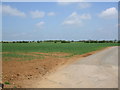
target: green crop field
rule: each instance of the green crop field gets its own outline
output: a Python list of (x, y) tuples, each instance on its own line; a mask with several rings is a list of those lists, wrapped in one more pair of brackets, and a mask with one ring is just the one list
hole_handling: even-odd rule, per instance
[(3, 43), (2, 46), (2, 52), (42, 52), (46, 53), (53, 52), (60, 52), (71, 53), (76, 55), (77, 54), (81, 54), (85, 53), (99, 49), (110, 46), (116, 46), (119, 44), (115, 43), (49, 43), (45, 42), (47, 43)]
[[(24, 53), (39, 52), (45, 53), (56, 52), (60, 52), (69, 53), (72, 55), (70, 56), (77, 55), (78, 55), (93, 51), (107, 47), (112, 46), (116, 46), (119, 44), (115, 43), (82, 43), (78, 42), (68, 43), (54, 43), (44, 42), (42, 43), (3, 43), (2, 46), (3, 57), (8, 57), (8, 58), (12, 57), (19, 58), (23, 58), (21, 59), (27, 58), (27, 60), (31, 60), (37, 57), (32, 56), (30, 55), (25, 55)], [(45, 57), (42, 55), (38, 55), (40, 56), (36, 58), (43, 58)], [(24, 54), (21, 54), (19, 53), (23, 53)], [(6, 52), (8, 53), (5, 53)]]

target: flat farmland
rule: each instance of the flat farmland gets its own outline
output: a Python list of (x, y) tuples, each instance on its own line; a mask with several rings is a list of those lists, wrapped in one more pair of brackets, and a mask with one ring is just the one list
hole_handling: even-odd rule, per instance
[(25, 80), (31, 80), (39, 78), (41, 78), (41, 79), (46, 75), (53, 71), (57, 68), (62, 65), (68, 64), (78, 59), (79, 58), (85, 57), (95, 53), (97, 51), (104, 49), (108, 47), (114, 46), (118, 46), (118, 44), (116, 43), (81, 43), (77, 42), (65, 43), (55, 43), (44, 42), (40, 43), (3, 43), (2, 46), (2, 50), (3, 76), (3, 82), (5, 85), (5, 87), (14, 88), (19, 88), (21, 87)]
[(10, 52), (14, 53), (19, 52), (25, 52), (23, 53), (30, 52), (42, 52), (46, 53), (53, 52), (61, 52), (70, 53), (75, 55), (77, 54), (81, 54), (92, 51), (106, 47), (111, 46), (116, 46), (119, 44), (115, 43), (74, 43), (76, 42), (70, 43), (50, 43), (47, 42), (43, 43), (3, 43), (2, 46), (2, 52)]

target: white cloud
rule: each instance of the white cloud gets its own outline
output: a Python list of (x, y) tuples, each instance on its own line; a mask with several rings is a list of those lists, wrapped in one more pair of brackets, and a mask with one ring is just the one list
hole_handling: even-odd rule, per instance
[(86, 2), (83, 2), (79, 4), (78, 7), (78, 8), (83, 9), (91, 7), (91, 4)]
[(74, 25), (81, 26), (83, 24), (83, 20), (86, 20), (91, 19), (91, 15), (89, 14), (84, 14), (80, 15), (76, 13), (78, 12), (73, 12), (71, 15), (66, 18), (66, 20), (61, 24), (66, 25)]
[(45, 16), (45, 12), (37, 10), (35, 11), (31, 11), (30, 13), (33, 18), (43, 18)]
[(113, 8), (109, 8), (103, 11), (99, 14), (99, 17), (104, 18), (117, 18), (118, 11), (117, 10), (115, 7), (111, 7)]
[(44, 26), (45, 22), (42, 21), (36, 24), (36, 26), (40, 28), (42, 28)]
[(3, 14), (11, 15), (12, 16), (16, 16), (25, 17), (27, 15), (25, 13), (20, 11), (16, 8), (14, 8), (8, 5), (2, 5), (2, 10)]
[(55, 12), (50, 12), (49, 11), (48, 16), (55, 16), (56, 15)]
[(68, 17), (67, 18), (63, 23), (63, 25), (80, 25), (81, 24), (81, 20), (79, 19), (79, 15), (75, 12), (74, 12)]

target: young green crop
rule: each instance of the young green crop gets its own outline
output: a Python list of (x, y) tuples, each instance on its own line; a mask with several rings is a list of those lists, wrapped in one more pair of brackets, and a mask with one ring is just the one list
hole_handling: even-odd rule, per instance
[(115, 43), (74, 43), (76, 42), (72, 43), (50, 43), (46, 42), (48, 43), (3, 43), (2, 46), (2, 52), (12, 52), (14, 53), (19, 52), (23, 53), (21, 52), (25, 53), (30, 52), (42, 52), (46, 53), (53, 52), (62, 52), (74, 54), (74, 55), (81, 54), (93, 51), (106, 47), (112, 46), (116, 46), (119, 44)]

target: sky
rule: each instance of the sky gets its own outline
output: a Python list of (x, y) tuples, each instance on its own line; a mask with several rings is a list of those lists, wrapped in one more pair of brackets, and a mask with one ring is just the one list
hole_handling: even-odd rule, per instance
[(118, 20), (117, 16), (118, 12), (118, 3), (116, 2), (80, 2), (78, 3), (70, 2), (24, 2), (3, 2), (2, 5), (2, 15), (2, 40), (52, 40), (100, 40), (111, 40), (118, 39)]

